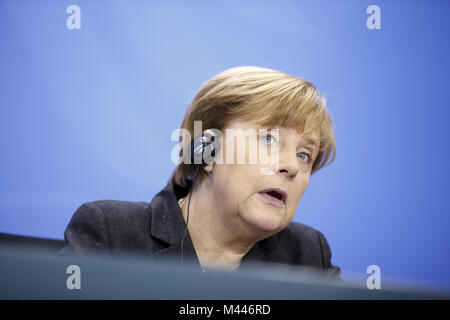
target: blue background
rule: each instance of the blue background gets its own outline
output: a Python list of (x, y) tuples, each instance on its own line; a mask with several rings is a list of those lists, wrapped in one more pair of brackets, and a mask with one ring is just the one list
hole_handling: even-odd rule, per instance
[[(96, 1), (0, 1), (0, 148), (1, 152), (0, 183), (0, 232), (62, 239), (64, 230), (75, 210), (84, 202), (102, 199), (149, 201), (165, 184), (174, 167), (169, 154), (176, 143), (170, 140), (171, 131), (178, 128), (187, 105), (203, 82), (223, 70), (233, 66), (254, 65), (277, 69), (310, 80), (324, 93), (335, 122), (338, 156), (333, 164), (312, 176), (309, 187), (302, 198), (294, 219), (321, 230), (326, 236), (333, 252), (333, 263), (343, 268), (345, 278), (351, 278), (353, 273), (365, 274), (368, 265), (379, 265), (383, 275), (450, 289), (449, 257), (450, 247), (449, 224), (449, 114), (449, 1)], [(71, 3), (81, 7), (81, 30), (68, 30), (66, 9)], [(381, 7), (381, 31), (366, 28), (367, 7), (372, 4)]]

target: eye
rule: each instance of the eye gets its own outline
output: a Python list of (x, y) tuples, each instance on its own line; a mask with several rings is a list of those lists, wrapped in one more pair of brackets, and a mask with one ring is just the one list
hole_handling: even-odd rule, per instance
[(264, 134), (260, 136), (260, 140), (264, 143), (267, 144), (271, 144), (276, 143), (276, 141), (274, 137), (270, 134)]
[(311, 155), (305, 152), (302, 152), (296, 155), (300, 158), (299, 159), (307, 163), (309, 163), (311, 160)]

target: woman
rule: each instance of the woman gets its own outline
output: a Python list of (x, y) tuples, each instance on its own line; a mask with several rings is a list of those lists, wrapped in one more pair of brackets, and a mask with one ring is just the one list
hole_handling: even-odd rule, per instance
[[(279, 71), (256, 67), (236, 67), (224, 71), (207, 81), (197, 93), (187, 110), (181, 125), (181, 145), (180, 160), (167, 185), (151, 202), (97, 201), (83, 204), (74, 215), (65, 232), (66, 247), (62, 250), (83, 252), (90, 249), (105, 249), (117, 251), (134, 251), (151, 254), (154, 258), (165, 257), (189, 258), (199, 263), (203, 270), (212, 269), (235, 270), (249, 262), (266, 262), (315, 267), (337, 277), (341, 270), (331, 264), (331, 253), (325, 237), (318, 231), (299, 223), (291, 222), (299, 202), (308, 185), (310, 176), (334, 160), (336, 151), (331, 119), (326, 107), (325, 100), (311, 83)], [(254, 152), (254, 141), (257, 146), (276, 154), (267, 161), (249, 161)], [(196, 133), (194, 126), (197, 120), (205, 130)], [(238, 162), (238, 152), (244, 153), (245, 162)], [(199, 164), (194, 155), (204, 156)], [(210, 158), (205, 161), (206, 150)]]

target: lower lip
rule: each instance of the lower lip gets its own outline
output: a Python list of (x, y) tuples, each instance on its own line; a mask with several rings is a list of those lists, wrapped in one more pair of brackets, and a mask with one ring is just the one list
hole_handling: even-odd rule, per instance
[(266, 193), (262, 193), (262, 192), (258, 194), (272, 204), (278, 207), (280, 207), (284, 206), (284, 202), (283, 201), (271, 196)]

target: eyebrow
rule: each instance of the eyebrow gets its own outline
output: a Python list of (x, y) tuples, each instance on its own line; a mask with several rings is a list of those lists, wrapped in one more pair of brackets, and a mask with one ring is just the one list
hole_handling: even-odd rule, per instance
[[(318, 149), (320, 146), (320, 140), (310, 138), (306, 136), (302, 136), (302, 139), (306, 141), (305, 146), (312, 146), (316, 149)], [(267, 131), (270, 135), (271, 130), (272, 129), (268, 126), (260, 126), (260, 129), (263, 128), (267, 129)], [(274, 127), (284, 127), (286, 126), (279, 125), (277, 126)]]
[(318, 148), (320, 144), (320, 141), (315, 139), (312, 139), (307, 137), (303, 137), (303, 141), (304, 140), (306, 141), (306, 145), (310, 145), (315, 147)]

